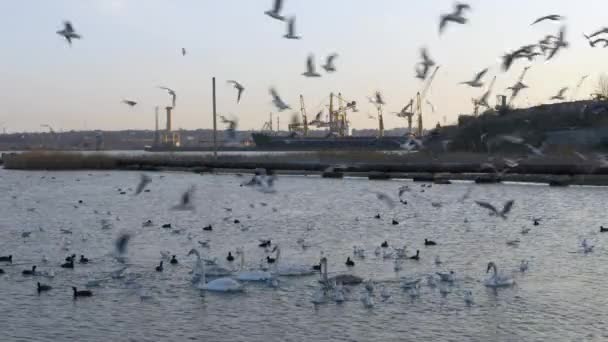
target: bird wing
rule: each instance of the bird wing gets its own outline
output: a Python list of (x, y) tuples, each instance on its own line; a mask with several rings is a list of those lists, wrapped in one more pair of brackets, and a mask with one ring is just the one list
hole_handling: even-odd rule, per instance
[(309, 72), (313, 72), (315, 68), (314, 63), (314, 57), (313, 55), (309, 55), (309, 57), (307, 59), (307, 69)]
[(288, 22), (288, 34), (293, 36), (295, 33), (295, 17), (291, 17)]
[(497, 209), (494, 206), (487, 202), (481, 201), (475, 201), (475, 203), (482, 207), (487, 209), (491, 211), (492, 213), (497, 214), (499, 214), (498, 213)]
[(65, 21), (64, 23), (65, 31), (68, 33), (73, 33), (74, 31), (73, 27), (70, 21)]
[(487, 68), (483, 70), (476, 75), (474, 80), (475, 82), (476, 83), (480, 81), (488, 71), (489, 69)]
[(270, 95), (272, 96), (274, 101), (281, 101), (281, 100), (276, 90), (277, 89), (271, 88), (269, 90)]
[(510, 200), (506, 202), (500, 214), (504, 217), (504, 216), (510, 212), (514, 204), (514, 200)]
[(568, 90), (568, 87), (565, 87), (561, 89), (560, 90), (558, 94), (558, 97), (563, 97), (564, 93)]
[(549, 15), (538, 18), (530, 25), (534, 25), (545, 20), (560, 20), (562, 17), (559, 15)]
[(455, 6), (456, 13), (459, 15), (461, 14), (463, 10), (469, 10), (471, 9), (470, 5), (469, 5), (465, 3), (456, 3)]
[(326, 65), (329, 67), (333, 67), (335, 58), (339, 57), (338, 56), (337, 54), (332, 54), (327, 57)]
[(590, 35), (589, 34), (589, 38), (592, 38), (605, 33), (608, 33), (608, 27), (605, 27), (601, 29), (594, 33)]
[(274, 7), (273, 11), (278, 14), (281, 10), (282, 8), (283, 0), (275, 0), (274, 5)]

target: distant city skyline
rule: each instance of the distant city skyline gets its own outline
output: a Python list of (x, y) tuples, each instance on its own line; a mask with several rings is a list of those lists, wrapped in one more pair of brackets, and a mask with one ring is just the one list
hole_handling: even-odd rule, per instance
[[(532, 65), (525, 82), (529, 87), (513, 104), (523, 107), (545, 103), (563, 87), (571, 87), (566, 98), (586, 99), (596, 86), (599, 76), (605, 72), (608, 49), (590, 47), (583, 35), (608, 25), (605, 14), (608, 10), (608, 3), (600, 0), (588, 0), (583, 3), (566, 0), (511, 1), (507, 4), (496, 1), (469, 1), (471, 8), (468, 25), (449, 25), (441, 37), (438, 32), (439, 16), (452, 10), (452, 0), (440, 0), (417, 3), (395, 0), (362, 1), (356, 0), (284, 0), (283, 14), (297, 17), (297, 32), (303, 40), (285, 40), (286, 24), (263, 15), (272, 5), (272, 0), (53, 0), (3, 1), (0, 8), (2, 51), (0, 97), (0, 130), (6, 126), (9, 132), (48, 130), (42, 124), (65, 130), (98, 129), (105, 130), (154, 129), (154, 107), (161, 107), (161, 128), (164, 124), (164, 107), (171, 104), (171, 97), (158, 86), (167, 86), (177, 91), (177, 101), (173, 121), (174, 129), (212, 128), (211, 77), (217, 77), (218, 113), (238, 119), (240, 130), (260, 129), (271, 111), (281, 117), (282, 127), (290, 120), (293, 111), (299, 112), (299, 95), (303, 94), (309, 116), (313, 116), (327, 103), (330, 92), (341, 92), (347, 99), (358, 101), (359, 112), (350, 115), (351, 129), (377, 128), (377, 122), (367, 118), (376, 111), (366, 99), (376, 91), (381, 91), (387, 104), (384, 110), (386, 129), (407, 126), (407, 121), (389, 113), (400, 111), (423, 85), (414, 72), (421, 46), (427, 47), (432, 57), (441, 67), (427, 97), (435, 107), (434, 114), (428, 105), (424, 109), (425, 128), (433, 127), (437, 122), (455, 122), (459, 115), (473, 112), (472, 99), (480, 96), (486, 88), (474, 89), (457, 83), (470, 80), (481, 69), (490, 68), (485, 81), (498, 76), (490, 104), (498, 94), (507, 94), (506, 88), (514, 84), (525, 66)], [(558, 33), (561, 23), (545, 22), (530, 26), (536, 18), (549, 14), (564, 15), (570, 47), (545, 64), (543, 56), (532, 63), (517, 61), (507, 74), (500, 69), (500, 56), (509, 51)], [(70, 20), (82, 37), (70, 46), (57, 33), (64, 20)], [(293, 109), (277, 114), (267, 90), (273, 86)], [(301, 77), (309, 53), (315, 55), (321, 78)], [(326, 56), (337, 52), (336, 73), (327, 74), (320, 67)], [(236, 103), (236, 91), (226, 80), (239, 80), (246, 88), (240, 103)], [(583, 75), (590, 75), (576, 95), (572, 92)], [(135, 108), (121, 102), (125, 99), (137, 101)]]

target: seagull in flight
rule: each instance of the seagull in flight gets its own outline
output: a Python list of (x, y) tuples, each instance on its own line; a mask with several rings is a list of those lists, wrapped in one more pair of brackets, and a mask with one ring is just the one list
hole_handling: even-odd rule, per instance
[(561, 101), (565, 100), (564, 93), (569, 89), (568, 87), (564, 87), (559, 90), (558, 94), (550, 98), (552, 100), (561, 100)]
[(454, 12), (447, 14), (441, 15), (440, 20), (439, 33), (442, 34), (448, 22), (453, 22), (459, 24), (466, 24), (468, 20), (463, 15), (463, 11), (471, 9), (470, 5), (462, 3), (456, 3), (455, 7)]
[(192, 202), (192, 197), (195, 189), (192, 185), (187, 191), (182, 194), (180, 201), (180, 203), (173, 207), (171, 208), (174, 210), (193, 210), (194, 208), (191, 202)]
[(593, 38), (600, 35), (604, 34), (608, 34), (608, 27), (605, 27), (601, 29), (587, 36), (586, 34), (585, 37), (589, 38), (587, 39)]
[(283, 21), (285, 20), (285, 17), (281, 16), (280, 13), (282, 9), (283, 1), (284, 0), (274, 0), (274, 5), (272, 9), (265, 12), (265, 14), (271, 17), (272, 18)]
[(166, 90), (171, 97), (172, 95), (172, 107), (175, 107), (176, 103), (176, 92), (172, 89), (167, 87), (161, 86), (157, 87), (160, 89)]
[(71, 47), (72, 41), (72, 39), (82, 39), (81, 35), (77, 34), (74, 29), (70, 21), (64, 21), (64, 28), (61, 30), (57, 31), (57, 33), (65, 38)]
[(491, 204), (487, 202), (481, 201), (475, 201), (475, 203), (484, 208), (490, 210), (490, 216), (497, 216), (502, 218), (506, 220), (507, 218), (506, 214), (507, 215), (511, 210), (513, 206), (514, 202), (514, 200), (509, 200), (504, 204), (503, 209), (499, 211)]
[(285, 103), (280, 97), (275, 88), (270, 88), (269, 92), (273, 99), (272, 101), (275, 106), (279, 112), (281, 112), (287, 109), (290, 109), (290, 106)]
[(137, 103), (137, 102), (132, 100), (123, 100), (122, 103), (126, 104), (132, 107), (133, 107), (138, 104)]
[(566, 48), (570, 45), (568, 44), (570, 43), (566, 42), (565, 37), (566, 27), (562, 26), (560, 30), (559, 35), (557, 41), (554, 42), (554, 45), (549, 55), (546, 59), (547, 61), (553, 58), (561, 48)]
[(227, 132), (228, 136), (232, 139), (236, 139), (237, 120), (230, 120), (225, 117), (222, 115), (220, 115), (220, 119), (223, 123), (228, 125)]
[(510, 53), (508, 53), (503, 56), (503, 60), (502, 67), (505, 72), (509, 70), (515, 60), (521, 58), (525, 58), (529, 59), (531, 54), (533, 54), (535, 49), (537, 45), (526, 45)]
[(512, 96), (510, 97), (514, 98), (517, 97), (520, 91), (529, 87), (522, 82), (520, 81), (513, 85), (515, 86), (509, 87), (507, 89), (512, 91)]
[(422, 80), (426, 79), (426, 78), (431, 67), (435, 66), (437, 64), (430, 57), (427, 49), (423, 47), (420, 51), (420, 55), (422, 60), (420, 63), (418, 63), (416, 71), (417, 75), (416, 77)]
[(488, 68), (485, 69), (481, 71), (482, 72), (477, 73), (473, 80), (465, 82), (461, 82), (461, 84), (465, 84), (470, 86), (473, 87), (478, 88), (483, 86), (483, 84), (481, 81), (481, 80), (489, 70)]
[(553, 21), (559, 21), (563, 19), (564, 19), (564, 17), (560, 15), (552, 14), (554, 15), (549, 15), (541, 17), (535, 20), (531, 25), (531, 26), (546, 20)]
[(318, 77), (322, 76), (320, 74), (316, 72), (316, 70), (314, 62), (314, 54), (313, 56), (312, 54), (308, 56), (306, 65), (307, 69), (302, 75), (306, 77)]
[(377, 199), (383, 202), (390, 208), (394, 208), (395, 206), (395, 201), (388, 195), (384, 193), (380, 192), (372, 192), (376, 195)]
[(297, 40), (301, 39), (301, 36), (297, 36), (296, 34), (295, 25), (296, 19), (295, 17), (291, 17), (288, 21), (287, 29), (287, 33), (284, 36), (284, 38), (288, 39), (292, 39)]
[(145, 188), (148, 184), (152, 182), (152, 179), (148, 176), (144, 174), (141, 174), (140, 181), (137, 186), (135, 193), (135, 195), (139, 195)]
[(182, 55), (183, 56), (185, 56), (187, 52), (185, 48), (183, 48), (181, 49)]
[(243, 85), (238, 82), (234, 80), (230, 80), (226, 83), (232, 84), (234, 88), (238, 91), (237, 99), (237, 103), (239, 103), (243, 92), (244, 92), (245, 89)]
[(378, 91), (374, 94), (374, 98), (368, 97), (369, 102), (376, 105), (385, 105), (382, 94)]
[(336, 54), (332, 54), (327, 57), (325, 65), (322, 65), (322, 67), (326, 72), (331, 73), (336, 71), (336, 68), (334, 64), (334, 60), (339, 56)]
[(586, 35), (585, 36), (585, 37), (588, 41), (590, 46), (593, 48), (595, 48), (597, 44), (602, 43), (604, 43), (604, 48), (608, 47), (608, 39), (602, 38), (601, 38), (594, 40), (590, 37)]

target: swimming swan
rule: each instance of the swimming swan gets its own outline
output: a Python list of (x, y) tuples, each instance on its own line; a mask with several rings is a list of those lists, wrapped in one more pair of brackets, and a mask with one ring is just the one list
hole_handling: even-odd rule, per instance
[(493, 275), (485, 281), (485, 286), (497, 288), (498, 287), (508, 287), (514, 285), (514, 279), (506, 275), (499, 273), (496, 264), (493, 262), (489, 262), (488, 264), (486, 273), (490, 272), (490, 270), (493, 270)]

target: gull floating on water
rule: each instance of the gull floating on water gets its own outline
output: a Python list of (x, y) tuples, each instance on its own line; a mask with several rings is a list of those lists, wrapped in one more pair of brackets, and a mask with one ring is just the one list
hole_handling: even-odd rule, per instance
[(76, 33), (70, 21), (64, 21), (64, 28), (56, 33), (64, 37), (68, 42), (71, 47), (72, 41), (72, 39), (81, 39), (80, 35)]
[(469, 10), (471, 9), (470, 5), (463, 3), (456, 3), (455, 5), (454, 12), (446, 14), (440, 16), (440, 20), (439, 33), (442, 34), (448, 22), (451, 22), (459, 24), (466, 24), (468, 20), (463, 15), (464, 10)]
[(226, 82), (233, 85), (233, 86), (237, 91), (237, 103), (239, 103), (243, 92), (244, 92), (245, 89), (243, 85), (238, 82), (234, 80), (230, 80)]

